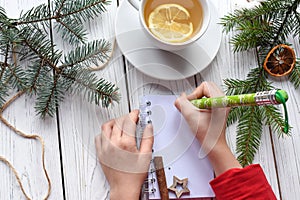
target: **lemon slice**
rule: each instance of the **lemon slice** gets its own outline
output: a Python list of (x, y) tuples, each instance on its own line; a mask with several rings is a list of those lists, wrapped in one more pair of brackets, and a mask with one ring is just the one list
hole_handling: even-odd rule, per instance
[(185, 8), (180, 5), (176, 4), (162, 4), (154, 9), (149, 16), (148, 22), (150, 31), (157, 37), (162, 40), (167, 42), (176, 43), (183, 42), (189, 39), (193, 32), (193, 25), (190, 19), (190, 14)]

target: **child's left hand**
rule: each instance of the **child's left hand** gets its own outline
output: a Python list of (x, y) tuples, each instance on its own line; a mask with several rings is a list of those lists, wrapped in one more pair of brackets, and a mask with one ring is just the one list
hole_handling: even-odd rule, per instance
[(136, 132), (136, 124), (138, 120), (138, 110), (135, 110), (130, 113), (120, 118), (109, 121), (102, 125), (102, 134), (98, 135), (95, 140), (98, 157), (105, 175), (110, 185), (110, 199), (129, 199), (131, 200), (139, 198), (140, 190), (143, 183), (147, 175), (152, 155), (153, 137), (153, 130), (152, 125), (149, 125), (145, 128), (139, 151), (136, 145), (135, 130)]

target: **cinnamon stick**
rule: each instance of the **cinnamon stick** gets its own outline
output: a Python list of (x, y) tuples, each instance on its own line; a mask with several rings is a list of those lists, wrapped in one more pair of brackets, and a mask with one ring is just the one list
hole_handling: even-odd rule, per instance
[(165, 173), (164, 169), (163, 160), (161, 156), (155, 156), (154, 159), (154, 163), (156, 174), (157, 179), (159, 188), (160, 195), (162, 200), (169, 200), (169, 196), (168, 191), (166, 180)]

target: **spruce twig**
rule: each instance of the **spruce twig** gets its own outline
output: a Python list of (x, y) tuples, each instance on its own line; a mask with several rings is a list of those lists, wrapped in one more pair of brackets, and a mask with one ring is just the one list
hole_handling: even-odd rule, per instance
[[(84, 27), (83, 23), (96, 17), (105, 11), (109, 1), (101, 0), (91, 0), (87, 1), (75, 0), (54, 0), (51, 7), (54, 10), (49, 10), (48, 5), (42, 4), (29, 10), (18, 19), (11, 19), (7, 17), (4, 8), (0, 8), (0, 56), (0, 62), (1, 66), (0, 71), (0, 107), (4, 104), (8, 95), (8, 90), (13, 89), (23, 90), (30, 94), (37, 95), (35, 108), (37, 113), (42, 117), (54, 115), (56, 108), (64, 99), (64, 95), (68, 92), (72, 94), (76, 93), (83, 94), (89, 101), (105, 107), (119, 101), (120, 97), (116, 86), (93, 73), (89, 68), (93, 65), (106, 62), (109, 58), (111, 47), (110, 43), (103, 39), (93, 41), (86, 43), (87, 32)], [(74, 45), (75, 50), (66, 53), (56, 47), (48, 36), (51, 20), (55, 21), (55, 29), (61, 36), (63, 40), (68, 41), (70, 45)], [(21, 61), (18, 65), (16, 60)], [(26, 62), (26, 66), (22, 65)]]
[[(234, 95), (232, 94), (251, 93), (261, 91), (269, 90), (273, 88), (272, 84), (268, 81), (268, 77), (262, 65), (269, 51), (275, 46), (283, 43), (287, 44), (288, 36), (299, 37), (300, 29), (300, 16), (297, 10), (300, 0), (288, 0), (284, 1), (276, 0), (268, 0), (261, 3), (261, 5), (251, 9), (243, 9), (237, 10), (225, 16), (221, 19), (221, 23), (225, 32), (235, 31), (236, 33), (232, 38), (230, 42), (234, 45), (233, 52), (241, 51), (245, 51), (253, 48), (257, 50), (258, 67), (250, 71), (245, 80), (235, 79), (229, 79), (223, 80), (227, 89), (227, 94)], [(227, 125), (238, 122), (237, 147), (238, 158), (242, 165), (247, 165), (251, 163), (258, 148), (260, 143), (260, 136), (263, 125), (268, 125), (281, 136), (285, 134), (283, 131), (284, 125), (284, 120), (281, 114), (275, 106), (265, 106), (257, 108), (236, 108), (231, 110), (228, 120)], [(300, 85), (300, 72), (299, 63), (297, 63), (289, 78), (297, 89)], [(260, 119), (259, 122), (255, 120)]]

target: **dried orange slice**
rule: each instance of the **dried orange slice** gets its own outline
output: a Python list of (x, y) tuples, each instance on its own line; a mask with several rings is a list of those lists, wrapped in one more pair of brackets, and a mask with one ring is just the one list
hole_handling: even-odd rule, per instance
[(162, 4), (154, 9), (149, 16), (148, 22), (150, 31), (157, 37), (162, 40), (168, 42), (175, 42), (173, 43), (183, 42), (189, 39), (193, 32), (193, 25), (190, 19), (190, 14), (187, 9), (178, 4)]
[(294, 67), (296, 62), (296, 58), (295, 53), (293, 49), (287, 45), (283, 44), (279, 44), (273, 48), (272, 49), (268, 54), (264, 62), (263, 66), (266, 71), (271, 75), (276, 76), (283, 76), (288, 74), (292, 71)]

